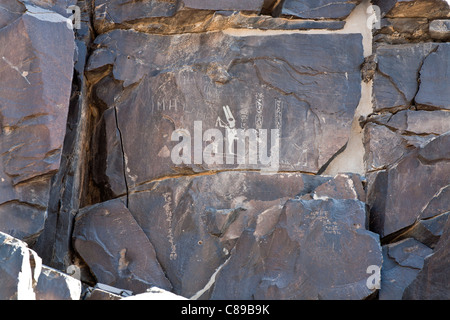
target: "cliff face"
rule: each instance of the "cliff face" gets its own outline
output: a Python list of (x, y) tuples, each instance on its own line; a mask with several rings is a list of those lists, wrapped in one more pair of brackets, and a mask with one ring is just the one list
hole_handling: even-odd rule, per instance
[(190, 299), (450, 299), (448, 246), (450, 198), (450, 9), (447, 0), (386, 1), (272, 0), (225, 1), (201, 0), (24, 0), (0, 0), (0, 299), (118, 299), (126, 295), (144, 293), (153, 286)]

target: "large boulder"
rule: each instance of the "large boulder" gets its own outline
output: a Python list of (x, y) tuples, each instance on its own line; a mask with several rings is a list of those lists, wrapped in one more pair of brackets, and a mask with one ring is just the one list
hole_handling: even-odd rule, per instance
[(211, 294), (211, 299), (364, 299), (376, 291), (370, 284), (368, 269), (380, 270), (382, 261), (378, 235), (366, 230), (366, 215), (364, 203), (353, 199), (339, 199), (325, 198), (316, 200), (289, 200), (282, 209), (274, 210), (265, 214), (265, 219), (258, 219), (250, 228), (246, 229), (238, 241), (231, 255), (215, 277), (215, 282)]
[[(122, 195), (143, 183), (164, 177), (219, 170), (242, 169), (277, 171), (295, 171), (315, 173), (337, 152), (345, 145), (348, 139), (354, 112), (360, 100), (360, 65), (363, 60), (361, 36), (356, 34), (285, 34), (273, 36), (246, 36), (225, 32), (217, 32), (168, 36), (146, 34), (129, 30), (115, 30), (98, 36), (95, 42), (97, 47), (90, 58), (87, 68), (89, 77), (95, 82), (93, 101), (97, 103), (101, 115), (94, 140), (101, 151), (94, 161), (97, 184), (114, 196)], [(256, 158), (237, 158), (233, 154), (229, 162), (227, 156), (235, 152), (236, 142), (245, 142), (244, 138), (233, 139), (232, 133), (239, 129), (250, 135), (249, 142), (244, 148), (247, 154), (256, 155), (256, 139), (260, 148)], [(220, 51), (210, 49), (220, 46)]]
[(402, 158), (396, 163), (385, 170), (378, 172), (369, 189), (368, 202), (371, 208), (371, 227), (383, 237), (407, 227), (412, 226), (416, 221), (434, 217), (447, 211), (450, 205), (447, 194), (450, 178), (450, 155), (449, 151), (450, 139), (450, 132), (432, 139), (409, 153)]
[(13, 6), (10, 1), (4, 6), (5, 1), (0, 1), (1, 10), (0, 15), (0, 42), (9, 44), (0, 48), (0, 224), (0, 230), (32, 243), (43, 229), (49, 196), (51, 178), (60, 167), (61, 152), (64, 140), (72, 81), (74, 49), (74, 37), (71, 23), (64, 17), (54, 12), (30, 4), (22, 5), (17, 1)]
[(98, 282), (117, 287), (131, 290), (137, 293), (142, 293), (152, 286), (158, 286), (165, 289), (173, 289), (158, 262), (154, 248), (144, 233), (120, 199), (116, 199), (85, 208), (77, 215), (73, 235), (75, 249), (87, 264)]

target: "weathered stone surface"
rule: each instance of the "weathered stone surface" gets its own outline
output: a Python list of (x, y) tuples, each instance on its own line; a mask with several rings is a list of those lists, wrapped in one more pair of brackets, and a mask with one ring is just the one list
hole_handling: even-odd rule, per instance
[(388, 113), (370, 117), (364, 127), (365, 164), (368, 171), (377, 170), (382, 169), (397, 162), (400, 158), (415, 148), (439, 135), (443, 134), (450, 131), (450, 112), (438, 110), (433, 111), (419, 110), (403, 110), (394, 114)]
[(374, 292), (367, 287), (367, 268), (371, 265), (381, 266), (382, 260), (378, 236), (365, 229), (366, 216), (364, 203), (357, 200), (338, 200), (330, 198), (324, 200), (289, 200), (275, 219), (276, 223), (273, 228), (266, 228), (265, 232), (260, 232), (260, 221), (256, 221), (252, 228), (248, 228), (239, 239), (229, 259), (217, 274), (214, 288), (211, 295), (212, 299), (333, 299), (340, 297), (346, 299), (362, 299)]
[(443, 19), (439, 20), (434, 20), (430, 22), (429, 26), (429, 30), (430, 36), (434, 39), (447, 41), (450, 40), (450, 19), (442, 20)]
[(445, 226), (444, 231), (432, 255), (427, 256), (424, 262), (424, 265), (417, 277), (406, 289), (403, 295), (403, 299), (430, 300), (446, 300), (450, 299), (450, 284), (448, 280), (448, 271), (450, 267), (449, 240), (450, 242), (450, 219), (448, 219)]
[(59, 270), (67, 271), (68, 267), (76, 262), (72, 254), (72, 235), (74, 216), (79, 208), (86, 205), (95, 194), (86, 189), (83, 182), (88, 171), (87, 160), (89, 152), (85, 147), (90, 138), (90, 131), (89, 127), (90, 115), (87, 94), (88, 90), (84, 75), (85, 64), (87, 57), (89, 44), (93, 35), (91, 24), (91, 0), (80, 0), (75, 3), (80, 9), (80, 29), (75, 29), (76, 60), (69, 107), (63, 147), (62, 151), (60, 168), (51, 180), (50, 192), (44, 229), (33, 246), (34, 250), (42, 257), (43, 263)]
[(436, 49), (437, 45), (432, 43), (422, 43), (418, 44), (389, 45), (380, 45), (376, 50), (378, 68), (374, 77), (373, 94), (373, 102), (375, 111), (397, 107), (405, 107), (410, 106), (419, 88), (418, 77), (420, 69), (424, 60), (432, 51)]
[(85, 300), (119, 300), (125, 297), (128, 297), (133, 295), (132, 291), (114, 287), (100, 283), (96, 283), (94, 287), (90, 287), (86, 288), (84, 295), (82, 299)]
[(34, 287), (39, 277), (41, 267), (42, 267), (41, 261), (37, 254), (28, 248), (27, 244), (0, 231), (0, 300), (34, 300), (36, 296), (34, 291)]
[(382, 42), (392, 44), (401, 44), (405, 43), (427, 41), (431, 40), (429, 30), (429, 24), (428, 19), (424, 18), (385, 18), (381, 20), (381, 28), (375, 31), (374, 42)]
[(187, 298), (177, 295), (165, 290), (155, 287), (153, 287), (149, 289), (148, 288), (147, 292), (132, 296), (123, 298), (120, 300), (188, 300)]
[(130, 289), (134, 292), (144, 292), (148, 288), (155, 285), (171, 290), (171, 285), (165, 276), (158, 262), (154, 248), (120, 199), (116, 199), (83, 209), (77, 216), (73, 235), (75, 249), (89, 266), (91, 271), (99, 282), (125, 289)]
[(381, 271), (381, 288), (379, 292), (379, 300), (401, 300), (403, 295), (404, 291), (415, 278), (422, 268), (426, 257), (432, 253), (432, 249), (413, 239), (409, 238), (402, 241), (383, 246), (383, 265)]
[(213, 0), (182, 0), (185, 8), (199, 9), (206, 10), (216, 10), (247, 11), (251, 11), (260, 12), (264, 4), (264, 0), (230, 0), (221, 2)]
[[(356, 205), (347, 207), (347, 211), (364, 209), (354, 222), (354, 228), (364, 228), (366, 222), (364, 204), (358, 200), (362, 187), (356, 175), (339, 175), (334, 178), (294, 174), (261, 175), (255, 172), (225, 172), (212, 175), (171, 179), (167, 179), (144, 186), (129, 195), (129, 209), (155, 248), (158, 260), (174, 287), (174, 293), (190, 298), (205, 299), (211, 294), (212, 286), (222, 265), (227, 265), (236, 248), (242, 237), (247, 238), (249, 228), (254, 231), (249, 235), (261, 237), (270, 233), (277, 224), (285, 201), (294, 197), (331, 199), (327, 196), (339, 196)], [(234, 283), (243, 292), (249, 290), (246, 283)], [(246, 250), (246, 258), (254, 252)], [(329, 200), (310, 200), (320, 202)], [(331, 234), (334, 227), (330, 225)]]
[(404, 18), (441, 18), (450, 17), (450, 8), (448, 2), (445, 0), (374, 0), (373, 3), (381, 8), (381, 14), (389, 18), (397, 18), (395, 17)]
[(439, 197), (448, 197), (448, 194), (450, 187), (446, 187), (440, 194), (440, 196), (432, 200), (428, 206), (426, 210), (433, 206), (432, 203), (439, 203), (439, 207), (442, 209), (436, 210), (431, 214), (434, 217), (426, 219), (417, 221), (412, 227), (407, 230), (391, 240), (391, 242), (395, 242), (404, 239), (408, 238), (412, 238), (433, 249), (434, 249), (440, 238), (443, 232), (445, 225), (450, 214), (450, 212), (446, 212), (447, 208), (443, 208), (446, 205), (445, 201), (439, 201)]
[[(160, 34), (179, 34), (181, 29), (183, 33), (213, 31), (224, 30), (228, 28), (273, 29), (281, 30), (330, 29), (340, 29), (344, 27), (346, 21), (321, 21), (293, 19), (279, 17), (280, 7), (265, 9), (262, 5), (263, 0), (243, 1), (228, 1), (224, 2), (212, 1), (201, 2), (195, 1), (188, 1), (184, 4), (180, 1), (146, 1), (132, 2), (121, 0), (110, 1), (102, 0), (97, 0), (94, 12), (94, 23), (95, 29), (99, 34), (107, 32), (117, 28), (128, 28), (144, 32)], [(265, 15), (259, 15), (259, 11), (264, 11)]]
[(146, 18), (172, 16), (177, 12), (179, 0), (150, 0), (138, 1), (116, 0), (111, 1), (109, 0), (95, 0), (94, 19), (95, 26), (98, 31), (113, 27), (116, 24), (121, 24), (125, 22)]
[(236, 241), (253, 217), (272, 208), (280, 208), (288, 198), (298, 194), (307, 193), (328, 179), (296, 174), (261, 175), (255, 172), (225, 172), (205, 176), (168, 179), (145, 186), (138, 192), (129, 195), (129, 210), (154, 246), (157, 254), (157, 258), (174, 288), (174, 293), (187, 297), (191, 297), (203, 289), (217, 268), (225, 262)]
[(290, 0), (285, 0), (282, 6), (281, 14), (286, 15), (309, 19), (343, 19), (348, 16), (357, 4), (361, 2), (360, 0)]
[[(371, 224), (373, 229), (383, 237), (411, 225), (418, 219), (429, 218), (449, 210), (449, 198), (441, 196), (448, 187), (450, 179), (450, 164), (449, 159), (450, 131), (433, 139), (424, 145), (410, 152), (397, 163), (386, 170), (379, 172), (369, 190), (368, 203), (371, 208)], [(427, 210), (428, 206), (436, 207), (436, 210)], [(447, 208), (441, 213), (439, 208)]]
[(450, 110), (450, 63), (448, 58), (450, 55), (450, 44), (440, 44), (436, 51), (429, 54), (424, 61), (420, 73), (420, 88), (415, 98), (416, 104), (430, 106), (438, 108)]
[(16, 3), (15, 7), (11, 8), (11, 3), (4, 5), (2, 0), (2, 12), (7, 12), (7, 16), (2, 18), (0, 24), (7, 23), (0, 31), (0, 42), (11, 44), (0, 48), (0, 121), (1, 125), (0, 142), (0, 222), (0, 230), (7, 232), (14, 236), (32, 243), (42, 229), (48, 200), (49, 184), (51, 176), (59, 169), (62, 145), (64, 138), (71, 86), (73, 69), (74, 41), (73, 33), (65, 18), (53, 12), (27, 5), (27, 11), (23, 13), (24, 7)]
[[(114, 190), (115, 194), (124, 194), (123, 184), (130, 189), (153, 179), (183, 173), (237, 168), (242, 169), (261, 169), (262, 164), (235, 164), (211, 164), (203, 163), (197, 164), (191, 156), (191, 164), (174, 165), (171, 160), (171, 151), (178, 141), (171, 141), (173, 130), (186, 129), (194, 139), (194, 121), (202, 121), (203, 130), (213, 128), (221, 130), (225, 138), (227, 122), (224, 107), (229, 106), (235, 128), (256, 129), (280, 129), (280, 153), (279, 170), (317, 172), (347, 141), (354, 111), (360, 99), (360, 65), (363, 59), (362, 54), (361, 37), (357, 35), (332, 35), (287, 34), (272, 36), (242, 36), (219, 32), (165, 36), (150, 35), (131, 31), (116, 30), (97, 37), (96, 44), (101, 47), (92, 54), (87, 68), (93, 79), (108, 66), (112, 66), (112, 77), (106, 76), (95, 89), (97, 98), (109, 107), (116, 106), (116, 120), (111, 109), (103, 118), (106, 138), (111, 139), (120, 132), (122, 148), (115, 147), (106, 156), (106, 164), (119, 164), (115, 172), (105, 172), (105, 181), (114, 180), (122, 175), (119, 158), (123, 158), (126, 181), (121, 183), (114, 181), (109, 184), (122, 186), (122, 191)], [(228, 149), (225, 144), (218, 158), (225, 162), (223, 155)], [(219, 46), (224, 50), (211, 52), (209, 48)], [(327, 54), (330, 50), (335, 53), (331, 60)], [(137, 130), (137, 120), (145, 131)], [(142, 165), (142, 159), (148, 159), (148, 165)], [(268, 135), (268, 146), (271, 140)]]
[(80, 300), (82, 286), (79, 280), (74, 278), (55, 269), (45, 266), (43, 266), (36, 285), (35, 288), (36, 300)]

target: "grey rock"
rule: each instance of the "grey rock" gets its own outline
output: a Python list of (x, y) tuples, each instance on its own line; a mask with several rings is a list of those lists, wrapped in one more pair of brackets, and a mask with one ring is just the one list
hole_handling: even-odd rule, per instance
[(416, 104), (430, 106), (437, 108), (450, 110), (450, 93), (448, 89), (450, 86), (450, 65), (447, 58), (450, 54), (450, 44), (439, 44), (439, 48), (427, 56), (420, 71), (420, 87), (416, 97)]
[(80, 300), (81, 292), (82, 288), (80, 280), (63, 273), (58, 270), (45, 266), (43, 266), (36, 285), (35, 288), (36, 300)]
[(342, 19), (346, 18), (360, 1), (358, 0), (308, 0), (304, 1), (298, 0), (285, 0), (282, 6), (281, 14), (286, 15), (309, 19)]
[(0, 231), (0, 300), (35, 300), (36, 296), (34, 290), (34, 288), (38, 280), (42, 266), (41, 261), (35, 252), (29, 249), (26, 243)]
[(383, 246), (383, 266), (381, 270), (381, 288), (379, 294), (379, 300), (401, 300), (403, 296), (404, 291), (412, 282), (417, 276), (420, 271), (423, 267), (425, 258), (432, 253), (432, 249), (413, 239), (409, 238), (402, 241)]
[(432, 51), (436, 49), (437, 45), (432, 43), (421, 43), (419, 44), (387, 45), (380, 45), (376, 50), (378, 66), (377, 72), (375, 73), (373, 85), (373, 96), (374, 110), (376, 111), (398, 107), (406, 107), (410, 106), (417, 93), (419, 88), (418, 79), (420, 69), (424, 60)]
[(75, 249), (88, 265), (98, 282), (117, 287), (131, 290), (138, 293), (143, 292), (148, 288), (155, 285), (170, 290), (172, 286), (165, 276), (157, 259), (154, 248), (144, 233), (120, 199), (116, 199), (85, 208), (77, 215), (73, 235)]
[(329, 198), (325, 200), (289, 200), (278, 215), (276, 224), (265, 232), (259, 232), (261, 220), (256, 221), (251, 228), (246, 229), (234, 248), (230, 258), (217, 274), (211, 299), (334, 299), (338, 298), (351, 299), (362, 299), (375, 292), (366, 286), (369, 276), (366, 272), (370, 265), (381, 267), (382, 259), (378, 235), (365, 229), (366, 212), (364, 204), (358, 200), (338, 200)]
[(389, 18), (399, 17), (400, 18), (430, 18), (430, 19), (450, 17), (450, 8), (448, 3), (444, 0), (374, 0), (372, 3), (380, 7), (382, 16), (385, 16)]
[[(236, 128), (251, 129), (280, 129), (280, 171), (303, 171), (315, 173), (347, 142), (354, 111), (360, 99), (360, 65), (363, 59), (362, 54), (361, 37), (357, 35), (320, 35), (298, 34), (267, 36), (241, 36), (218, 32), (172, 36), (150, 35), (133, 31), (115, 30), (97, 37), (96, 43), (100, 48), (93, 53), (87, 67), (88, 75), (93, 79), (103, 78), (94, 88), (100, 104), (105, 102), (109, 109), (114, 103), (117, 113), (116, 124), (112, 110), (102, 120), (110, 123), (98, 124), (106, 130), (104, 136), (116, 140), (106, 143), (111, 147), (118, 144), (117, 131), (121, 134), (122, 149), (114, 146), (98, 166), (104, 168), (104, 178), (99, 178), (106, 185), (110, 184), (114, 194), (125, 194), (124, 184), (130, 189), (154, 179), (193, 172), (230, 169), (261, 169), (261, 164), (233, 164), (195, 164), (191, 156), (191, 164), (174, 164), (171, 160), (171, 152), (179, 141), (171, 141), (172, 133), (177, 129), (187, 129), (194, 137), (194, 121), (202, 121), (203, 130), (211, 128), (219, 129), (225, 137), (226, 130), (217, 125), (218, 118), (224, 120), (223, 106), (229, 106), (235, 120)], [(218, 46), (224, 49), (211, 54), (208, 48)], [(136, 126), (137, 121), (147, 129), (144, 135)], [(337, 53), (331, 60), (326, 53), (330, 50)], [(122, 95), (120, 81), (129, 93)], [(317, 88), (335, 88), (332, 95), (330, 90), (318, 91)], [(151, 165), (142, 166), (142, 159), (147, 159)], [(109, 70), (113, 71), (108, 77), (101, 73)], [(118, 45), (119, 41), (131, 44), (126, 46)], [(125, 170), (120, 169), (122, 157)], [(219, 154), (224, 162), (223, 155), (225, 148)], [(346, 93), (335, 95), (341, 89)], [(123, 174), (127, 178), (118, 182)], [(167, 52), (164, 56), (157, 52)]]
[[(418, 220), (432, 217), (440, 211), (428, 209), (428, 206), (449, 208), (449, 199), (441, 196), (448, 186), (450, 169), (449, 158), (450, 132), (432, 139), (425, 144), (415, 149), (403, 157), (400, 161), (383, 171), (378, 172), (374, 182), (370, 184), (368, 192), (368, 203), (371, 208), (371, 227), (383, 237), (412, 225)], [(410, 175), (413, 169), (414, 174)]]
[(43, 228), (49, 196), (49, 189), (50, 180), (60, 167), (61, 152), (64, 139), (72, 81), (74, 48), (74, 40), (73, 31), (68, 27), (66, 18), (54, 12), (28, 5), (27, 11), (18, 3), (11, 9), (11, 3), (4, 6), (1, 1), (2, 13), (6, 9), (8, 16), (0, 19), (8, 24), (0, 29), (0, 42), (11, 44), (0, 48), (0, 154), (0, 229), (32, 244)]
[(394, 114), (388, 113), (369, 117), (364, 127), (364, 144), (366, 152), (364, 158), (366, 166), (366, 170), (370, 171), (382, 169), (394, 164), (403, 156), (409, 152), (437, 136), (450, 131), (450, 113), (440, 110), (431, 111), (423, 110), (402, 110)]
[(157, 287), (153, 287), (149, 289), (144, 293), (139, 294), (123, 298), (120, 300), (175, 300), (188, 300), (187, 298), (177, 295), (169, 291)]
[[(224, 172), (211, 175), (167, 179), (142, 186), (139, 192), (131, 193), (129, 197), (129, 210), (154, 246), (157, 258), (173, 286), (175, 294), (190, 298), (199, 293), (207, 284), (217, 268), (227, 260), (236, 241), (253, 218), (260, 214), (281, 207), (289, 197), (310, 192), (319, 184), (323, 183), (325, 179), (299, 174), (260, 175), (256, 172)], [(265, 227), (270, 228), (269, 221)]]
[(247, 11), (253, 11), (259, 13), (263, 6), (265, 0), (231, 0), (224, 2), (220, 2), (213, 0), (182, 0), (185, 8), (197, 9), (206, 10), (216, 10)]
[(424, 266), (416, 278), (406, 289), (403, 295), (403, 299), (428, 300), (448, 300), (450, 297), (450, 284), (448, 280), (448, 271), (450, 266), (449, 251), (448, 253), (449, 248), (448, 244), (450, 239), (450, 220), (448, 218), (442, 235), (434, 250), (432, 255), (427, 256), (424, 262)]
[(434, 20), (430, 22), (429, 27), (429, 31), (432, 38), (434, 39), (446, 41), (450, 40), (450, 19), (445, 19), (447, 20), (440, 19), (442, 20)]

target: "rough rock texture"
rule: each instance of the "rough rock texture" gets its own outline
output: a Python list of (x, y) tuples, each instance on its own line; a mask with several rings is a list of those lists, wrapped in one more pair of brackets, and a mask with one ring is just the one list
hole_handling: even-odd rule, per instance
[(429, 247), (411, 238), (409, 238), (383, 247), (383, 264), (381, 282), (381, 289), (379, 295), (379, 300), (401, 300), (405, 290), (414, 279), (423, 267), (424, 259), (433, 252)]
[(450, 186), (450, 84), (448, 23), (450, 16), (448, 0), (247, 0), (243, 1), (187, 0), (0, 0), (0, 245), (0, 299), (152, 300), (167, 299), (448, 299)]
[[(258, 219), (252, 229), (248, 228), (238, 241), (230, 259), (216, 277), (216, 282), (211, 298), (218, 299), (361, 299), (373, 293), (366, 285), (367, 277), (366, 268), (371, 265), (381, 266), (382, 259), (378, 236), (365, 229), (366, 216), (364, 203), (357, 200), (338, 200), (329, 198), (324, 200), (291, 200), (286, 203), (283, 209), (266, 214), (269, 220), (269, 214), (277, 221), (273, 228), (268, 228), (264, 220)], [(347, 270), (343, 274), (340, 270)]]
[(450, 40), (450, 19), (445, 19), (447, 20), (434, 20), (430, 23), (429, 28), (430, 36), (434, 39), (447, 41)]
[(0, 30), (0, 43), (10, 43), (10, 46), (2, 45), (0, 49), (0, 224), (0, 230), (32, 243), (44, 228), (46, 207), (49, 199), (50, 179), (60, 167), (60, 161), (65, 133), (73, 70), (74, 39), (72, 30), (67, 27), (67, 22), (62, 16), (28, 5), (27, 10), (20, 2), (1, 1)]
[(443, 18), (450, 17), (450, 4), (445, 0), (374, 0), (373, 3), (381, 8), (381, 14), (389, 18), (415, 18), (422, 17), (430, 19)]
[(52, 268), (42, 265), (42, 260), (33, 250), (29, 249), (26, 243), (18, 239), (12, 237), (4, 233), (0, 232), (0, 300), (79, 300), (81, 293), (81, 283), (79, 280)]
[(89, 266), (98, 282), (125, 289), (131, 288), (136, 292), (144, 292), (148, 287), (154, 285), (171, 290), (171, 286), (166, 278), (155, 256), (155, 250), (142, 230), (137, 224), (126, 207), (120, 200), (116, 199), (86, 208), (79, 213), (77, 217), (73, 234), (75, 249)]
[[(385, 170), (378, 173), (369, 191), (368, 202), (371, 207), (371, 224), (373, 229), (382, 236), (388, 235), (411, 225), (417, 220), (429, 218), (448, 211), (449, 200), (445, 191), (449, 187), (450, 157), (450, 150), (447, 146), (450, 142), (450, 131), (431, 140), (427, 143), (413, 150), (392, 166)], [(414, 175), (410, 174), (414, 169)]]
[(450, 235), (450, 220), (447, 220), (444, 231), (433, 253), (425, 258), (424, 265), (421, 271), (417, 277), (406, 289), (403, 298), (407, 299), (448, 300), (450, 297), (450, 285), (448, 279), (448, 270), (450, 262), (449, 255), (449, 248), (448, 243)]
[(289, 0), (285, 0), (282, 5), (281, 13), (284, 15), (290, 15), (302, 18), (313, 19), (342, 19), (348, 16), (358, 3), (362, 1), (358, 0)]
[[(238, 160), (232, 160), (233, 165), (226, 164), (223, 154), (229, 150), (229, 144), (220, 142), (218, 163), (209, 164), (197, 159), (197, 155), (187, 155), (189, 165), (174, 165), (171, 160), (171, 152), (178, 141), (171, 141), (173, 130), (182, 129), (189, 131), (192, 139), (201, 139), (202, 132), (212, 128), (220, 129), (225, 140), (229, 124), (223, 109), (227, 105), (233, 117), (232, 128), (280, 130), (280, 152), (279, 171), (299, 171), (315, 173), (346, 143), (354, 112), (360, 98), (360, 65), (363, 60), (360, 35), (313, 35), (301, 34), (266, 36), (236, 36), (221, 32), (172, 36), (150, 35), (133, 31), (115, 30), (97, 37), (95, 42), (99, 47), (90, 58), (87, 68), (93, 79), (105, 68), (112, 73), (105, 76), (93, 87), (99, 108), (108, 106), (100, 119), (97, 140), (107, 156), (98, 150), (99, 158), (94, 160), (96, 174), (104, 173), (103, 183), (115, 195), (120, 195), (146, 181), (183, 172), (230, 169), (254, 169), (262, 166), (260, 162), (256, 166), (248, 163), (237, 165)], [(141, 159), (147, 156), (150, 150), (156, 153), (151, 166), (141, 166)], [(316, 88), (326, 88), (332, 86), (343, 93), (337, 94)], [(138, 119), (146, 131), (143, 135), (134, 124)], [(202, 121), (202, 127), (196, 135), (194, 127), (195, 121)], [(337, 53), (331, 59), (327, 58), (326, 49)], [(273, 136), (267, 138), (269, 148), (274, 146)], [(210, 50), (217, 45), (223, 49), (219, 52)], [(176, 46), (177, 50), (167, 50), (168, 46)], [(129, 46), (120, 45), (121, 41), (128, 42)]]

